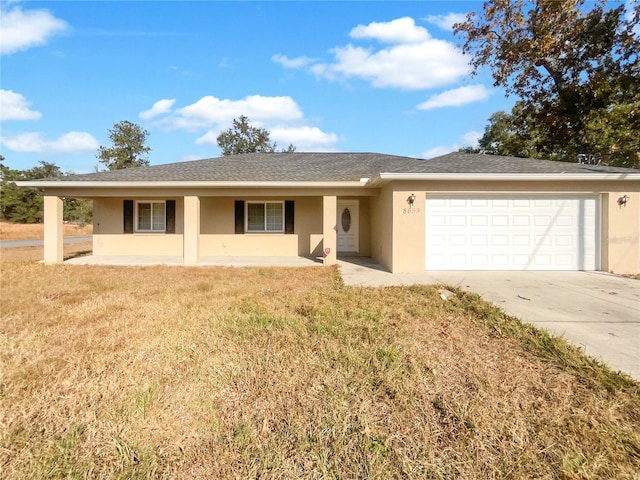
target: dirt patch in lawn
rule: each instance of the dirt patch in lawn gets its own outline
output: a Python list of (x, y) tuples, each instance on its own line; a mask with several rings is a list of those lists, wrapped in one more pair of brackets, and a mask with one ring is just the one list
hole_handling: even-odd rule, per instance
[(336, 270), (328, 268), (232, 268), (48, 266), (24, 263), (3, 265), (0, 336), (0, 465), (4, 478), (410, 478), (634, 478), (640, 470), (640, 385), (582, 356), (577, 349), (506, 316), (477, 297), (457, 291), (452, 299), (442, 302), (436, 287), (344, 288)]

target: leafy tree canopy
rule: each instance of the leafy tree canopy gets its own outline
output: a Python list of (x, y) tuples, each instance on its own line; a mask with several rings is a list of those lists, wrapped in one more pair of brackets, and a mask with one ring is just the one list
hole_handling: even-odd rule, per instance
[[(40, 161), (38, 166), (24, 170), (11, 169), (3, 163), (5, 158), (0, 154), (0, 216), (4, 220), (16, 223), (39, 223), (43, 221), (43, 198), (35, 188), (18, 187), (14, 182), (19, 181), (61, 177), (63, 174), (59, 167), (53, 163)], [(72, 221), (82, 223), (90, 223), (92, 219), (92, 204), (91, 200), (64, 198), (63, 217), (65, 221)]]
[(0, 210), (3, 219), (17, 223), (37, 223), (43, 220), (43, 200), (35, 188), (21, 188), (16, 186), (15, 181), (29, 180), (58, 177), (63, 174), (55, 164), (42, 161), (36, 167), (25, 170), (18, 170), (12, 169), (3, 164), (4, 157), (0, 156), (0, 184), (2, 192), (0, 199)]
[[(265, 129), (252, 126), (249, 120), (246, 116), (242, 115), (238, 118), (233, 120), (233, 126), (227, 130), (222, 132), (217, 138), (217, 143), (221, 150), (224, 156), (245, 153), (262, 152), (271, 153), (276, 151), (277, 144), (270, 141), (270, 132)], [(295, 148), (291, 143), (288, 148), (282, 151), (288, 153), (294, 152)]]
[(146, 140), (149, 135), (148, 131), (133, 123), (125, 120), (115, 124), (109, 131), (109, 137), (112, 143), (112, 147), (106, 147), (100, 146), (97, 157), (101, 163), (105, 165), (109, 170), (114, 170), (148, 165), (149, 161), (146, 156), (151, 148), (145, 145)]
[[(505, 87), (508, 94), (514, 94), (521, 98), (508, 118), (491, 118), (489, 128), (493, 129), (508, 120), (511, 124), (503, 133), (508, 132), (510, 141), (505, 143), (493, 138), (505, 153), (574, 161), (577, 153), (597, 154), (613, 165), (636, 166), (640, 165), (640, 38), (633, 30), (640, 20), (640, 3), (635, 4), (630, 15), (626, 15), (624, 4), (611, 9), (607, 0), (596, 0), (587, 10), (585, 0), (554, 1), (495, 0), (484, 3), (482, 12), (469, 14), (466, 21), (453, 26), (455, 33), (464, 37), (463, 51), (473, 55), (471, 63), (476, 73), (480, 67), (490, 67), (495, 85)], [(514, 150), (510, 145), (511, 137), (520, 137)]]

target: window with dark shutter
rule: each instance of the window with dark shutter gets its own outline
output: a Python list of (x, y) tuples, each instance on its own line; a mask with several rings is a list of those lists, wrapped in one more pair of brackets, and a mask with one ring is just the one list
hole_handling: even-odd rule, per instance
[(245, 208), (243, 200), (235, 200), (235, 234), (244, 234), (244, 214)]
[(285, 234), (294, 234), (294, 201), (288, 199), (285, 203)]
[(166, 217), (166, 226), (165, 233), (175, 234), (175, 210), (176, 204), (175, 200), (166, 200), (166, 207), (165, 211)]
[(123, 200), (123, 230), (125, 234), (132, 234), (134, 229), (134, 204), (133, 200)]

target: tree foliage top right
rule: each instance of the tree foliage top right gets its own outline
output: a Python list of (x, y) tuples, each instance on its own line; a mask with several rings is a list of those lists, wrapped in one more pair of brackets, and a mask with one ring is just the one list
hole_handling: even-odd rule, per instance
[(505, 87), (507, 93), (517, 95), (520, 99), (511, 115), (509, 133), (518, 137), (516, 142), (523, 150), (532, 151), (540, 158), (574, 161), (577, 153), (598, 154), (609, 164), (632, 167), (640, 167), (640, 2), (612, 6), (606, 1), (558, 0), (495, 0), (484, 3), (482, 11), (468, 14), (466, 21), (455, 25), (454, 32), (464, 38), (463, 52), (472, 55), (471, 63), (475, 74), (481, 66), (490, 68), (496, 86)]

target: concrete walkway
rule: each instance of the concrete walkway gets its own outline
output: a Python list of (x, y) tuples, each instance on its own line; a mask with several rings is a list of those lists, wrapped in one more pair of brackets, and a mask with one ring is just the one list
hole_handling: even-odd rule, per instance
[(500, 307), (508, 314), (547, 330), (568, 340), (584, 349), (585, 353), (605, 362), (615, 370), (620, 370), (640, 380), (640, 281), (601, 272), (486, 272), (480, 271), (448, 272), (426, 272), (414, 274), (391, 274), (364, 259), (353, 258), (340, 260), (342, 274), (345, 284), (356, 286), (379, 286), (425, 284), (441, 284), (456, 287), (479, 294), (486, 300)]

